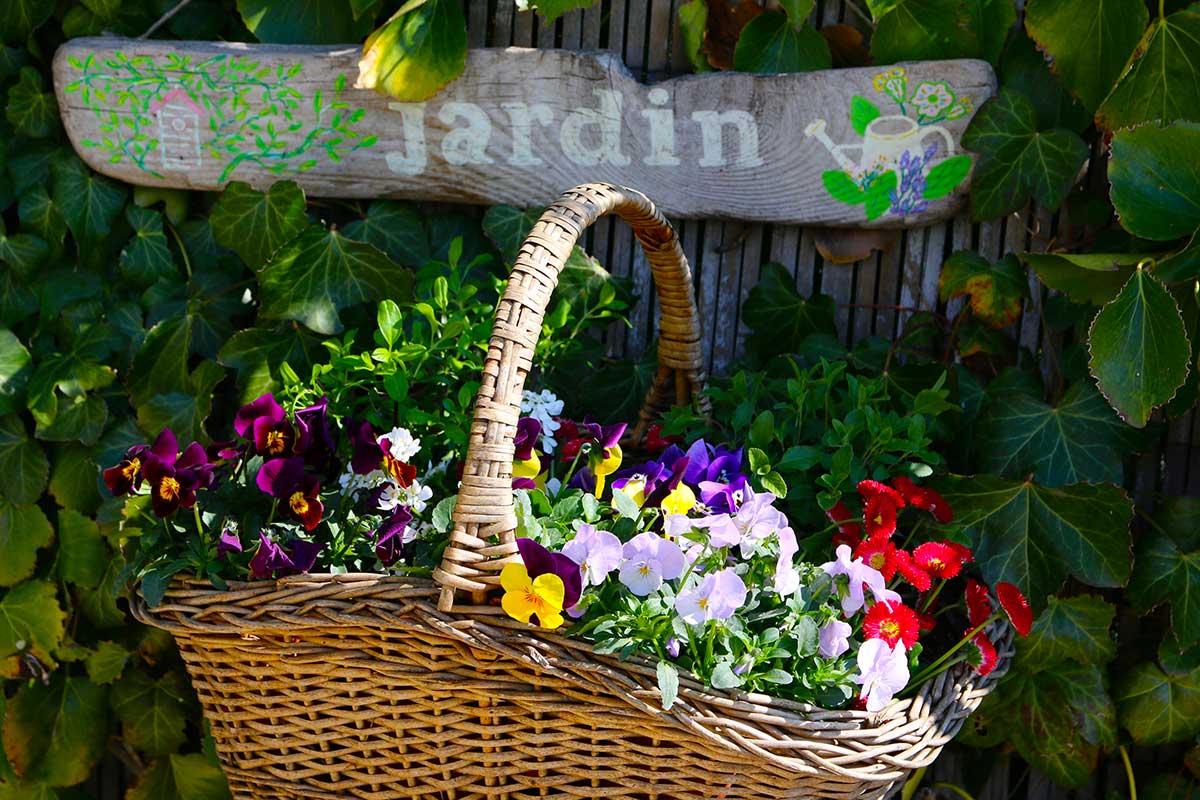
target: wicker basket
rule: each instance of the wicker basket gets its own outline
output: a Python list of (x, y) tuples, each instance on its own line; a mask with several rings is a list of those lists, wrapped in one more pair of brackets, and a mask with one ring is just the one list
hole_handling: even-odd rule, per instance
[[(639, 427), (669, 402), (686, 400), (702, 379), (690, 273), (674, 232), (651, 203), (638, 193), (603, 183), (572, 189), (544, 213), (523, 246), (498, 311), (479, 396), (452, 539), (433, 581), (374, 575), (302, 575), (271, 582), (240, 583), (218, 592), (205, 582), (175, 582), (160, 606), (134, 605), (137, 618), (176, 635), (237, 799), (276, 798), (579, 798), (880, 798), (895, 790), (912, 770), (931, 763), (999, 678), (1013, 649), (1007, 627), (998, 627), (1001, 667), (982, 679), (960, 664), (931, 681), (913, 698), (896, 702), (882, 712), (830, 711), (760, 695), (719, 692), (685, 680), (672, 710), (662, 711), (653, 666), (594, 655), (590, 645), (512, 622), (485, 601), (502, 565), (516, 557), (510, 481), (519, 398), (547, 304), (567, 255), (585, 227), (614, 210), (633, 226), (655, 274), (662, 317), (658, 373)], [(454, 605), (466, 593), (472, 605)]]

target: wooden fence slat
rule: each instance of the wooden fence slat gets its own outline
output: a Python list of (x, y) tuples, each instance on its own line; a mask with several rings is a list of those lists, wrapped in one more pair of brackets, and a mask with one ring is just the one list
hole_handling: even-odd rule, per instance
[(713, 358), (716, 324), (716, 312), (719, 296), (719, 284), (724, 258), (721, 252), (725, 233), (726, 223), (718, 221), (706, 222), (703, 247), (701, 253), (701, 262), (697, 269), (699, 280), (699, 290), (698, 303), (703, 328), (702, 333), (704, 362), (709, 373), (713, 373)]

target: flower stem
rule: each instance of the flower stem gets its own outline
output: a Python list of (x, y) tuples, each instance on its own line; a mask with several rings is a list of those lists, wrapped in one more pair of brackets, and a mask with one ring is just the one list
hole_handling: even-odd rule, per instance
[(997, 612), (978, 626), (968, 631), (962, 639), (911, 681), (909, 685), (914, 688), (951, 665), (946, 664), (950, 657), (960, 649), (987, 626), (1002, 617), (1002, 612)]
[(193, 509), (197, 532), (202, 542), (204, 541), (204, 533), (201, 516), (198, 503), (192, 506)]
[(923, 613), (927, 612), (947, 582), (944, 578), (939, 584), (927, 597), (920, 610)]
[(1129, 790), (1129, 800), (1137, 800), (1137, 792), (1134, 774), (1128, 752), (1124, 745), (1120, 745), (1119, 750), (1123, 763), (1127, 778)]

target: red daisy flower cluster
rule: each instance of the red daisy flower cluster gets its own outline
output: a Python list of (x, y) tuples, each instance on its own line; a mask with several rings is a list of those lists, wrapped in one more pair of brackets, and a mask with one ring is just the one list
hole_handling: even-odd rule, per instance
[(869, 610), (863, 620), (863, 632), (868, 639), (881, 639), (887, 643), (889, 647), (894, 647), (898, 643), (902, 643), (907, 650), (916, 643), (920, 630), (920, 621), (917, 612), (902, 603), (896, 602), (877, 602)]

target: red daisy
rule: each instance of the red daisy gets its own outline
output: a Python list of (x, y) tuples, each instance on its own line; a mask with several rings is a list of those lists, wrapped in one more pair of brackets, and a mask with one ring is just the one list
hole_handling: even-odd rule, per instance
[(877, 537), (864, 540), (854, 549), (854, 556), (863, 559), (864, 563), (882, 573), (884, 580), (889, 581), (894, 577), (897, 570), (897, 563), (896, 558), (897, 548), (885, 537)]
[(836, 504), (825, 512), (827, 519), (833, 523), (838, 523), (838, 530), (833, 536), (833, 543), (835, 548), (843, 543), (854, 549), (861, 543), (861, 526), (856, 522), (843, 502), (839, 500)]
[(1000, 605), (1008, 616), (1016, 631), (1023, 637), (1029, 635), (1033, 622), (1033, 615), (1027, 600), (1018, 588), (1010, 583), (1001, 582), (995, 586)]
[(934, 577), (942, 579), (949, 579), (957, 576), (961, 570), (962, 562), (957, 552), (946, 542), (928, 542), (917, 546), (913, 552), (913, 558), (917, 565)]
[(969, 579), (967, 583), (966, 594), (966, 603), (970, 625), (975, 628), (983, 624), (991, 615), (992, 610), (987, 587), (975, 580)]
[(994, 670), (998, 662), (998, 654), (993, 642), (981, 631), (971, 638), (971, 643), (974, 647), (969, 649), (967, 660), (975, 669), (979, 675), (985, 676)]
[(907, 551), (897, 549), (894, 557), (898, 571), (905, 580), (920, 591), (928, 591), (932, 585), (932, 578), (928, 572), (921, 568)]
[(928, 632), (933, 630), (936, 626), (937, 622), (936, 618), (931, 614), (918, 611), (918, 617), (919, 627), (922, 632)]
[(907, 476), (897, 476), (891, 483), (911, 506), (930, 512), (940, 524), (946, 524), (954, 519), (953, 512), (949, 505), (941, 495), (933, 489), (916, 485)]
[(868, 479), (860, 482), (857, 486), (858, 492), (864, 499), (864, 511), (863, 516), (868, 537), (889, 536), (895, 532), (897, 511), (906, 505), (904, 498), (894, 489), (880, 482)]
[(920, 630), (917, 613), (912, 609), (899, 602), (879, 602), (874, 604), (864, 617), (862, 630), (868, 639), (882, 639), (890, 647), (894, 647), (898, 642), (903, 643), (906, 649), (910, 648), (916, 643)]
[(946, 539), (945, 543), (950, 547), (955, 550), (963, 564), (968, 564), (974, 562), (974, 555), (972, 550), (966, 546)]

